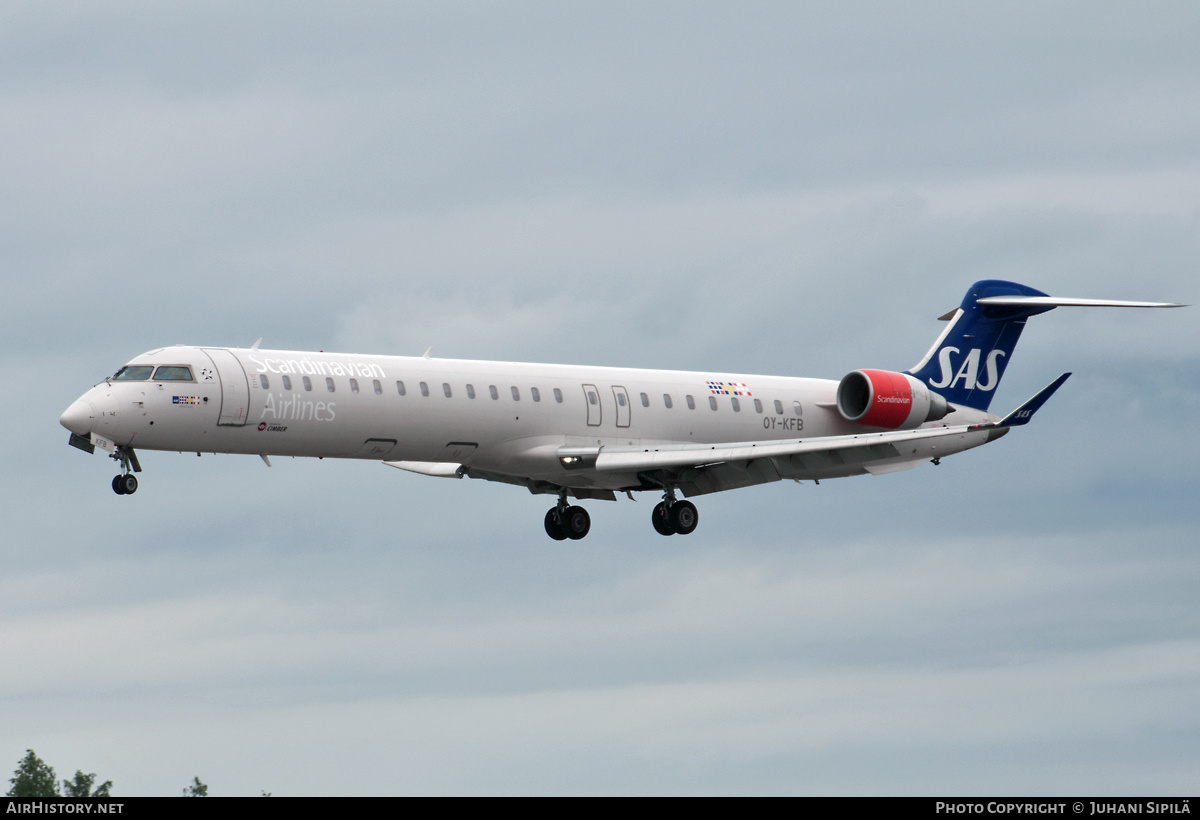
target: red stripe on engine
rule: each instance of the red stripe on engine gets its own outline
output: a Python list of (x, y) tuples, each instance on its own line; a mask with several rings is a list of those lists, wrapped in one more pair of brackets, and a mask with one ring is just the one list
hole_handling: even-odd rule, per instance
[(895, 372), (876, 370), (861, 370), (868, 378), (871, 385), (871, 393), (870, 408), (864, 417), (859, 420), (860, 424), (888, 429), (895, 429), (901, 426), (909, 416), (912, 406), (911, 387), (903, 375)]

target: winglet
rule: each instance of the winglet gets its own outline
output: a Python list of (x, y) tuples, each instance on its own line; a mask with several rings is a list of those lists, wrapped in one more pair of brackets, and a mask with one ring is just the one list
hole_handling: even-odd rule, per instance
[(1027, 424), (1032, 418), (1034, 414), (1072, 374), (1068, 372), (1062, 375), (1015, 410), (1002, 419), (996, 426), (1003, 428)]

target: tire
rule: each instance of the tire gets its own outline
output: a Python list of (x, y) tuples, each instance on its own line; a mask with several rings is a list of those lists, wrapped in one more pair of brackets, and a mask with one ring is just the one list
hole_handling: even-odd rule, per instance
[(545, 529), (548, 536), (557, 541), (561, 541), (567, 539), (567, 534), (557, 514), (557, 508), (551, 508), (547, 513), (545, 517)]
[(666, 536), (674, 535), (675, 531), (671, 524), (667, 505), (665, 501), (655, 506), (652, 512), (652, 523), (656, 531), (660, 534)]
[(120, 477), (120, 480), (123, 494), (133, 495), (137, 490), (138, 486), (138, 482), (136, 478), (133, 474), (128, 474)]
[(680, 534), (685, 535), (692, 533), (698, 525), (698, 513), (695, 505), (687, 501), (678, 501), (670, 508), (670, 521), (675, 531)]
[(112, 481), (112, 488), (115, 493), (119, 495), (124, 495), (125, 493), (122, 480), (123, 476), (117, 474)]
[(571, 540), (578, 540), (584, 538), (588, 533), (590, 529), (590, 516), (584, 508), (576, 506), (572, 506), (567, 509), (565, 516), (565, 525), (564, 529)]

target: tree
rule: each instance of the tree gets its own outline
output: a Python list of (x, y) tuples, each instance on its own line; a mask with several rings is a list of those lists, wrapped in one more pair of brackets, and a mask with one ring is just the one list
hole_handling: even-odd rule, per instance
[(28, 749), (25, 757), (21, 760), (10, 781), (11, 787), (7, 795), (11, 797), (59, 797), (58, 785), (54, 769), (37, 757), (33, 750)]
[(81, 770), (77, 770), (73, 781), (63, 780), (63, 796), (77, 798), (100, 797), (110, 797), (110, 790), (112, 786), (112, 781), (106, 781), (92, 792), (92, 786), (97, 778), (95, 773), (84, 774)]
[(198, 777), (194, 777), (193, 783), (183, 790), (183, 796), (188, 797), (208, 797), (208, 786), (199, 780)]

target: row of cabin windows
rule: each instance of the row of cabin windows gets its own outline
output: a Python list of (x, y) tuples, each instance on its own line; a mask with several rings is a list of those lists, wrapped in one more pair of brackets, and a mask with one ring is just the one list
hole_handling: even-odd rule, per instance
[[(395, 383), (398, 395), (403, 396), (407, 395), (407, 388), (404, 381), (398, 379)], [(529, 392), (533, 402), (540, 402), (542, 397), (538, 387), (530, 387)], [(282, 389), (293, 390), (293, 385), (289, 375), (281, 375)], [(362, 392), (357, 378), (350, 378), (349, 383), (351, 392), (356, 394)], [(371, 380), (372, 390), (377, 395), (383, 395), (383, 386), (379, 380)], [(418, 386), (422, 397), (429, 397), (431, 393), (427, 382), (421, 381)], [(302, 376), (301, 380), (304, 391), (312, 391), (313, 383), (309, 376)], [(328, 392), (336, 392), (336, 386), (333, 377), (325, 377), (325, 384)], [(442, 392), (446, 398), (452, 398), (453, 392), (450, 383), (442, 383)], [(466, 394), (469, 399), (476, 399), (476, 390), (474, 384), (466, 384)], [(259, 374), (259, 381), (263, 389), (270, 389), (269, 377), (265, 374)], [(493, 400), (499, 400), (499, 391), (496, 385), (489, 385), (489, 394)], [(513, 385), (510, 389), (513, 401), (520, 401), (520, 389)], [(554, 387), (553, 392), (556, 403), (563, 403), (562, 390)]]
[[(156, 372), (153, 366), (125, 366), (113, 376), (114, 380), (149, 380), (152, 374), (157, 381), (193, 381), (191, 369), (186, 366), (159, 366)], [(283, 390), (293, 390), (292, 381), (289, 375), (281, 375)], [(529, 392), (533, 402), (541, 402), (540, 388), (531, 387)], [(325, 384), (328, 392), (336, 392), (336, 386), (333, 377), (325, 377)], [(313, 391), (312, 379), (304, 375), (301, 380), (305, 391)], [(380, 380), (372, 380), (372, 387), (375, 395), (382, 395), (383, 389)], [(733, 412), (741, 412), (741, 403), (738, 397), (730, 396)], [(349, 383), (351, 392), (356, 394), (360, 392), (358, 379), (350, 378)], [(451, 398), (453, 394), (450, 383), (442, 383), (442, 390), (445, 398)], [(671, 394), (663, 393), (663, 404), (668, 409), (674, 408)], [(466, 384), (466, 392), (468, 399), (476, 399), (476, 392), (473, 384)], [(651, 405), (648, 393), (643, 392), (639, 394), (642, 406), (647, 408)], [(499, 400), (499, 391), (496, 385), (489, 385), (489, 394), (493, 400)], [(422, 396), (431, 396), (428, 384), (423, 381), (418, 385)], [(784, 405), (779, 399), (773, 401), (776, 414), (784, 415)], [(265, 374), (259, 374), (259, 380), (263, 389), (269, 389), (269, 377)], [(563, 394), (559, 388), (552, 388), (556, 403), (563, 403)], [(396, 386), (399, 395), (404, 396), (407, 392), (404, 381), (398, 380)], [(756, 412), (760, 414), (764, 412), (762, 401), (754, 397), (753, 404)], [(516, 386), (510, 386), (513, 401), (520, 401), (520, 389)], [(693, 395), (685, 395), (688, 409), (697, 409)], [(617, 403), (623, 408), (626, 404), (626, 397), (622, 391), (616, 394)], [(716, 411), (718, 407), (716, 396), (710, 395), (708, 401), (711, 410)], [(802, 416), (802, 405), (796, 400), (792, 405), (796, 416)], [(594, 405), (599, 401), (593, 391), (588, 391), (589, 402)]]
[[(404, 381), (398, 379), (395, 383), (398, 395), (407, 396), (407, 389)], [(418, 386), (422, 397), (429, 397), (431, 393), (427, 382), (421, 381)], [(528, 390), (534, 402), (541, 402), (541, 393), (538, 387), (532, 387)], [(290, 375), (281, 375), (283, 390), (293, 390)], [(733, 412), (741, 412), (741, 401), (733, 395), (730, 399)], [(442, 392), (446, 398), (452, 398), (453, 392), (450, 383), (442, 383)], [(773, 400), (775, 414), (784, 415), (784, 406), (781, 400)], [(372, 380), (373, 393), (382, 396), (383, 390), (380, 380)], [(753, 398), (753, 407), (758, 414), (765, 413), (761, 399)], [(693, 395), (684, 395), (688, 409), (695, 410), (697, 405)], [(352, 377), (349, 381), (351, 392), (356, 394), (360, 392), (358, 379)], [(302, 376), (302, 383), (305, 391), (311, 391), (313, 387), (310, 376)], [(663, 393), (663, 404), (668, 409), (673, 409), (673, 400), (670, 394)], [(333, 377), (325, 377), (327, 392), (335, 392), (336, 388)], [(496, 385), (489, 385), (489, 395), (494, 400), (499, 400), (499, 391)], [(467, 398), (476, 399), (476, 391), (473, 384), (466, 384)], [(714, 411), (718, 409), (717, 396), (709, 395), (708, 402), (710, 409)], [(553, 388), (553, 395), (556, 403), (563, 403), (562, 389)], [(270, 389), (268, 376), (260, 373), (259, 380), (263, 389)], [(520, 401), (520, 389), (516, 386), (510, 386), (513, 401)], [(793, 411), (796, 416), (802, 416), (802, 404), (798, 401), (793, 401)], [(648, 394), (641, 392), (639, 396), (643, 407), (649, 408), (650, 402)], [(623, 408), (626, 403), (625, 393), (616, 393), (617, 402)], [(588, 391), (589, 402), (594, 405), (599, 401), (594, 392)]]
[[(730, 396), (731, 406), (734, 412), (741, 412), (741, 400), (735, 396)], [(684, 395), (688, 409), (695, 410), (697, 406), (695, 398), (691, 395)], [(760, 414), (764, 413), (764, 407), (761, 399), (753, 398), (753, 405), (756, 412)], [(663, 393), (663, 404), (668, 409), (673, 409), (673, 400), (670, 394)], [(784, 415), (784, 406), (781, 400), (774, 400), (774, 407), (776, 414)], [(711, 410), (716, 411), (718, 407), (717, 397), (711, 394), (708, 398), (708, 403)], [(798, 401), (793, 401), (793, 411), (796, 416), (802, 416), (802, 404)], [(650, 404), (650, 400), (647, 394), (643, 392), (640, 396), (642, 406), (648, 408)], [(622, 395), (618, 393), (618, 401), (623, 407)]]

